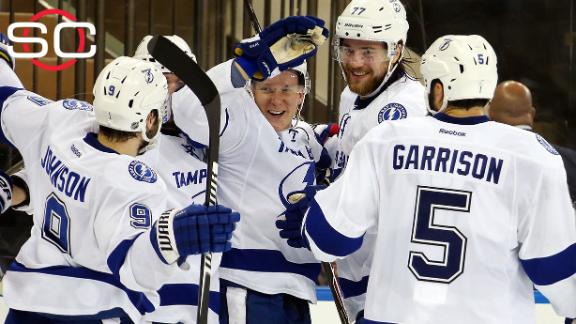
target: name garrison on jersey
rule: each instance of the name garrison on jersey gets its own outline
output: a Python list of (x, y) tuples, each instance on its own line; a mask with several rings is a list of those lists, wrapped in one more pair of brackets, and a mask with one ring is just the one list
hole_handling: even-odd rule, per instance
[(49, 177), (53, 187), (67, 196), (73, 199), (81, 202), (85, 202), (85, 195), (88, 185), (91, 180), (90, 178), (82, 176), (71, 170), (70, 170), (53, 152), (49, 145), (44, 156), (40, 162), (46, 173)]
[(394, 170), (406, 169), (436, 171), (464, 176), (471, 176), (477, 179), (498, 184), (504, 162), (502, 159), (488, 156), (484, 154), (471, 152), (470, 151), (453, 149), (442, 147), (411, 145), (407, 146), (400, 144), (396, 144), (393, 149), (393, 158), (392, 165)]

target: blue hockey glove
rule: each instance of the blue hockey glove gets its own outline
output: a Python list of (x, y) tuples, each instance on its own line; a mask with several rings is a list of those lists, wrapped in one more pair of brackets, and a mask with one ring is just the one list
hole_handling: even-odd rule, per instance
[(324, 26), (324, 21), (318, 18), (311, 16), (293, 16), (278, 21), (266, 28), (256, 36), (245, 40), (235, 46), (234, 52), (237, 57), (236, 61), (251, 78), (258, 80), (262, 80), (267, 78), (277, 71), (283, 71), (302, 64), (307, 58), (315, 55), (318, 46), (322, 45), (329, 35), (329, 31)]
[(8, 47), (12, 45), (11, 41), (9, 40), (7, 36), (2, 33), (0, 33), (0, 58), (6, 61), (13, 71), (15, 68), (15, 61), (13, 57), (10, 53), (8, 49)]
[(165, 212), (154, 225), (151, 234), (151, 242), (162, 261), (168, 264), (171, 264), (177, 261), (182, 261), (189, 255), (211, 252), (223, 252), (228, 251), (231, 247), (230, 241), (235, 224), (240, 218), (239, 213), (233, 211), (229, 208), (218, 205), (213, 206), (195, 205), (193, 204), (179, 211), (173, 210)]
[(2, 214), (8, 210), (12, 204), (12, 182), (10, 177), (4, 171), (0, 170), (0, 214)]
[(291, 204), (287, 208), (283, 215), (282, 214), (276, 222), (276, 226), (280, 231), (280, 237), (287, 240), (288, 245), (295, 248), (305, 248), (309, 249), (309, 244), (303, 232), (301, 231), (303, 219), (317, 191), (325, 188), (325, 186), (308, 186), (302, 191), (293, 192), (287, 196)]

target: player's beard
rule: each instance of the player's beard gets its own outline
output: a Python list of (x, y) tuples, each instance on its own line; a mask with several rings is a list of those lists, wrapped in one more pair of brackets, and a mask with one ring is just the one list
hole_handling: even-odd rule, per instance
[[(368, 95), (377, 89), (384, 79), (385, 75), (379, 76), (375, 76), (373, 70), (357, 69), (351, 69), (345, 68), (345, 73), (349, 88), (353, 92), (361, 96), (365, 96)], [(352, 71), (359, 72), (367, 72), (366, 76), (361, 80), (354, 80), (352, 77)]]

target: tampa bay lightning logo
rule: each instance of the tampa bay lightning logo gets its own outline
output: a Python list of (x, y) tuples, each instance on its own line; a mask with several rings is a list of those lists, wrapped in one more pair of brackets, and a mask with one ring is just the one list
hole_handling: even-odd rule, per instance
[(279, 196), (282, 203), (286, 208), (291, 204), (288, 200), (288, 196), (292, 193), (302, 191), (307, 187), (315, 184), (315, 163), (312, 161), (308, 161), (303, 163), (295, 168), (280, 182), (279, 189)]
[(157, 181), (157, 175), (155, 171), (142, 162), (134, 160), (128, 165), (128, 170), (131, 176), (138, 181), (153, 183)]
[(560, 155), (559, 154), (554, 147), (550, 144), (541, 136), (537, 134), (535, 134), (538, 142), (549, 152), (552, 154), (556, 155)]
[(64, 108), (70, 110), (74, 110), (79, 109), (77, 110), (92, 111), (93, 107), (89, 104), (83, 101), (81, 101), (73, 99), (66, 99), (62, 101), (62, 104)]
[(141, 71), (144, 73), (146, 83), (152, 83), (154, 80), (154, 75), (152, 73), (151, 68), (146, 69)]
[(389, 103), (379, 112), (378, 117), (378, 123), (380, 123), (384, 121), (385, 120), (395, 120), (402, 119), (407, 117), (407, 112), (404, 106), (398, 103)]
[(449, 48), (450, 44), (452, 41), (452, 39), (448, 38), (446, 38), (442, 41), (444, 41), (440, 47), (439, 49), (440, 51), (444, 51)]

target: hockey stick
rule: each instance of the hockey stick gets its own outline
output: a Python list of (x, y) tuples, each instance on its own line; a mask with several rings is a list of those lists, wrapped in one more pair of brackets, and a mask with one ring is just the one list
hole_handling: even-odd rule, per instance
[[(207, 117), (209, 128), (209, 145), (207, 149), (207, 177), (205, 205), (210, 206), (216, 204), (216, 198), (218, 163), (219, 143), (220, 117), (221, 107), (219, 94), (215, 85), (202, 69), (192, 59), (169, 40), (161, 36), (156, 36), (148, 43), (148, 50), (151, 55), (183, 81), (194, 93), (199, 99), (205, 111)], [(197, 314), (197, 324), (206, 324), (208, 320), (208, 310), (211, 274), (211, 267), (212, 253), (202, 253)]]
[[(328, 281), (330, 289), (332, 293), (335, 304), (342, 324), (349, 324), (351, 323), (347, 312), (344, 305), (340, 286), (338, 282), (334, 268), (331, 263), (323, 262), (321, 264), (325, 272), (329, 276)], [(255, 13), (252, 5), (251, 0), (244, 0), (245, 8), (248, 12), (253, 28), (255, 29), (257, 33), (260, 33), (262, 30), (261, 26)]]
[(244, 0), (245, 8), (247, 10), (252, 26), (257, 33), (260, 33), (262, 30), (261, 26), (255, 13), (252, 4), (251, 0)]

